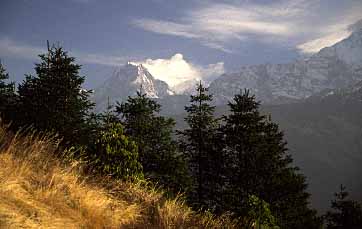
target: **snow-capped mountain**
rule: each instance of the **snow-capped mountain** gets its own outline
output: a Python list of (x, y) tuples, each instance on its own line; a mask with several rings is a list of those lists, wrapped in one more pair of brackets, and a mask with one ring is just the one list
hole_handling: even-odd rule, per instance
[(238, 72), (222, 75), (211, 83), (210, 90), (214, 95), (217, 104), (222, 104), (232, 99), (234, 95), (244, 88), (249, 88), (255, 93), (258, 99), (265, 103), (285, 103), (289, 101), (306, 98), (325, 89), (332, 89), (346, 87), (354, 84), (362, 79), (362, 71), (360, 70), (362, 65), (362, 29), (351, 34), (351, 36), (333, 46), (329, 47), (323, 49), (306, 60), (301, 60), (286, 64), (266, 64), (246, 66), (242, 67)]
[[(353, 85), (362, 80), (362, 28), (354, 32), (346, 39), (330, 47), (327, 47), (305, 60), (299, 60), (285, 64), (265, 64), (244, 66), (237, 72), (224, 74), (212, 81), (210, 85), (210, 91), (214, 96), (214, 100), (215, 104), (220, 105), (225, 104), (232, 99), (234, 95), (246, 88), (251, 89), (258, 99), (266, 104), (283, 104), (310, 97), (310, 96), (323, 91), (344, 88)], [(135, 95), (136, 91), (140, 89), (142, 84), (142, 91), (152, 98), (159, 99), (162, 104), (171, 105), (162, 108), (167, 112), (171, 106), (173, 113), (178, 106), (182, 111), (187, 99), (183, 98), (190, 95), (195, 88), (196, 80), (190, 80), (178, 85), (178, 88), (171, 88), (166, 82), (156, 79), (142, 64), (129, 62), (128, 64), (119, 68), (102, 86), (95, 90), (93, 99), (97, 105), (97, 111), (100, 111), (107, 107), (108, 97), (111, 104), (115, 101), (122, 101), (131, 95)], [(177, 99), (172, 98), (177, 94)]]
[(99, 87), (95, 91), (93, 96), (93, 100), (96, 104), (96, 111), (102, 111), (107, 107), (108, 99), (111, 105), (116, 101), (124, 101), (129, 96), (135, 95), (138, 90), (142, 90), (142, 93), (145, 93), (148, 97), (153, 98), (162, 98), (168, 95), (172, 95), (175, 93), (170, 90), (168, 85), (164, 82), (160, 80), (154, 78), (145, 67), (141, 64), (136, 64), (129, 61), (126, 65), (122, 66), (114, 72), (112, 76), (108, 79)]

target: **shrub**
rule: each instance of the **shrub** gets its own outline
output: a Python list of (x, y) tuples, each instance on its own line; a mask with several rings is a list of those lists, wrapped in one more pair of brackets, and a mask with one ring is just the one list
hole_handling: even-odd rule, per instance
[(113, 123), (106, 125), (105, 129), (101, 131), (95, 147), (95, 151), (91, 158), (93, 163), (98, 171), (104, 174), (110, 175), (116, 178), (123, 179), (130, 179), (143, 178), (142, 166), (138, 160), (138, 153), (136, 144), (132, 141), (124, 134), (124, 130), (122, 125), (118, 123)]

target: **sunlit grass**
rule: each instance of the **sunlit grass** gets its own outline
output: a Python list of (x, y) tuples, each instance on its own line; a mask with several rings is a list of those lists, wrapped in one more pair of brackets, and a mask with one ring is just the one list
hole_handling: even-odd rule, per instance
[(181, 195), (173, 199), (165, 198), (162, 191), (146, 181), (130, 182), (115, 181), (109, 178), (83, 174), (82, 162), (65, 160), (63, 156), (54, 156), (61, 155), (54, 137), (34, 134), (26, 136), (12, 135), (1, 126), (0, 135), (0, 228), (233, 228), (237, 226), (227, 216), (221, 217), (215, 217), (210, 214), (193, 212), (186, 204)]

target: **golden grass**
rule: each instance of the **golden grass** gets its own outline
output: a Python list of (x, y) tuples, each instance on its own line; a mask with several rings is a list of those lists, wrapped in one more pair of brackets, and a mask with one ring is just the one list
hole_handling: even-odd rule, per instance
[(65, 163), (61, 157), (56, 157), (59, 149), (54, 138), (47, 136), (31, 135), (27, 136), (13, 135), (0, 126), (0, 228), (237, 228), (236, 224), (227, 217), (215, 217), (210, 214), (193, 212), (186, 204), (181, 196), (174, 199), (166, 199), (161, 191), (143, 181), (133, 183), (116, 181), (106, 177), (85, 176), (82, 171), (82, 163), (75, 161)]

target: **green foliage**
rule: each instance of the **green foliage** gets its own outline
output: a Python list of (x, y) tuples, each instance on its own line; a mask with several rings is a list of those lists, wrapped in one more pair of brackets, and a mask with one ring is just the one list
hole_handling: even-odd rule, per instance
[(180, 146), (186, 156), (193, 179), (193, 188), (189, 198), (195, 207), (210, 209), (214, 211), (218, 211), (218, 202), (217, 200), (219, 197), (221, 170), (223, 158), (217, 147), (218, 142), (217, 135), (217, 121), (213, 118), (214, 107), (209, 104), (212, 100), (212, 95), (208, 94), (208, 88), (205, 88), (201, 82), (197, 85), (197, 95), (191, 95), (190, 106), (186, 106), (185, 109), (187, 113), (185, 120), (188, 124), (189, 128), (179, 132), (180, 138)]
[(344, 190), (346, 189), (342, 184), (339, 193), (335, 193), (335, 197), (336, 199), (332, 201), (332, 205), (331, 206), (334, 211), (328, 211), (326, 215), (325, 214), (325, 219), (327, 223), (327, 229), (337, 229), (341, 228), (356, 229), (362, 228), (362, 204), (352, 200), (346, 200), (349, 194)]
[(105, 129), (100, 132), (99, 137), (95, 144), (95, 154), (93, 154), (91, 158), (91, 162), (101, 173), (109, 175), (119, 179), (132, 179), (143, 178), (142, 167), (138, 160), (138, 155), (136, 143), (131, 140), (124, 134), (124, 130), (122, 125), (118, 123), (113, 123), (106, 125)]
[(109, 105), (108, 104), (107, 110), (102, 113), (91, 113), (87, 116), (86, 120), (86, 124), (84, 130), (86, 134), (87, 139), (84, 143), (84, 146), (88, 148), (88, 151), (93, 152), (95, 151), (94, 147), (93, 147), (95, 142), (99, 140), (99, 134), (100, 132), (105, 130), (108, 126), (114, 123), (118, 122), (118, 118), (116, 116), (115, 112), (113, 112), (113, 106)]
[(189, 179), (184, 161), (182, 155), (178, 152), (177, 145), (172, 138), (173, 128), (175, 124), (174, 120), (156, 115), (160, 110), (160, 105), (140, 92), (134, 97), (129, 97), (127, 101), (116, 106), (116, 112), (121, 115), (121, 121), (125, 127), (125, 133), (138, 145), (139, 159), (142, 165), (145, 176), (155, 182), (174, 192), (186, 191), (188, 187)]
[(307, 186), (305, 182), (305, 177), (298, 173), (298, 168), (291, 166), (292, 160), (291, 156), (287, 154), (286, 143), (283, 138), (283, 133), (278, 129), (278, 125), (270, 121), (270, 118), (264, 116), (259, 113), (259, 107), (260, 103), (255, 101), (255, 97), (251, 95), (247, 89), (242, 93), (234, 96), (234, 101), (229, 103), (231, 114), (224, 117), (224, 124), (221, 129), (225, 144), (224, 153), (226, 158), (225, 177), (226, 190), (225, 197), (223, 201), (224, 209), (234, 212), (241, 216), (245, 215), (249, 211), (247, 202), (250, 195), (255, 195), (269, 203), (272, 211), (276, 217), (281, 228), (306, 228), (307, 223), (309, 228), (319, 227), (318, 219), (315, 216), (315, 211), (308, 209), (308, 201), (309, 195), (306, 191)]
[(64, 138), (64, 143), (80, 144), (85, 137), (86, 118), (93, 105), (88, 99), (90, 92), (81, 88), (85, 78), (79, 75), (79, 71), (81, 66), (74, 63), (75, 57), (69, 57), (67, 53), (60, 47), (51, 46), (47, 54), (39, 55), (41, 62), (35, 66), (36, 76), (27, 75), (25, 80), (18, 88), (19, 98), (20, 96), (19, 113), (22, 115), (20, 125), (25, 126), (31, 125), (39, 130), (54, 131)]
[(280, 229), (278, 228), (276, 220), (271, 211), (268, 203), (254, 195), (250, 195), (247, 202), (248, 211), (245, 217), (247, 219), (249, 219), (243, 221), (245, 228), (251, 228), (272, 229)]

